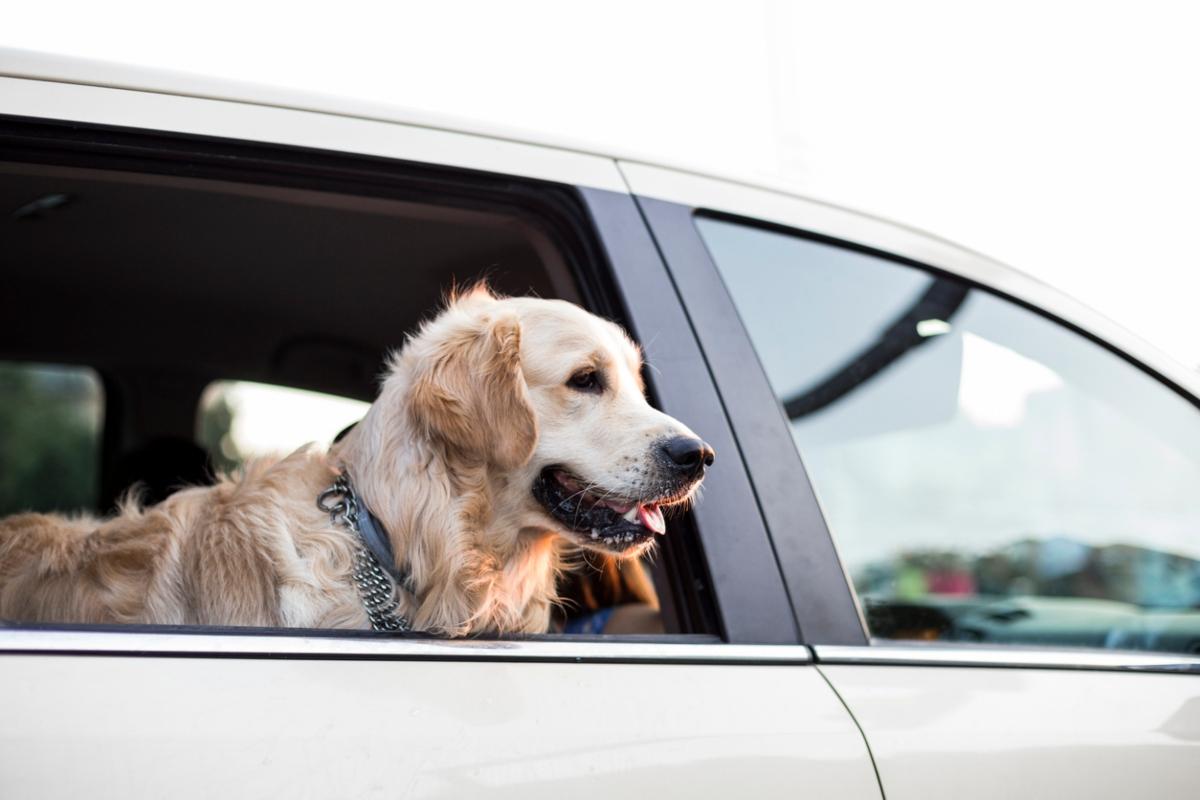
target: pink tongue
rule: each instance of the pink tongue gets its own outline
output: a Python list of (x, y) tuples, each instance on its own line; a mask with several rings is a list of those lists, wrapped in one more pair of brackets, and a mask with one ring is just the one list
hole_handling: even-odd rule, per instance
[(661, 510), (658, 506), (649, 507), (642, 505), (638, 507), (638, 516), (642, 525), (658, 534), (664, 534), (666, 529), (665, 522)]

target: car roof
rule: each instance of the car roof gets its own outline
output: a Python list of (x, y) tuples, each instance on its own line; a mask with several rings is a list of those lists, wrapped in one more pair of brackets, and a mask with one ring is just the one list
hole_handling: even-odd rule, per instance
[(353, 97), (211, 76), (197, 73), (0, 46), (0, 77), (23, 78), (237, 102), (421, 127), (534, 145), (612, 159), (648, 164), (801, 196), (784, 186), (772, 184), (769, 179), (747, 175), (731, 175), (647, 153), (609, 146), (603, 143), (562, 136), (455, 115), (426, 111)]

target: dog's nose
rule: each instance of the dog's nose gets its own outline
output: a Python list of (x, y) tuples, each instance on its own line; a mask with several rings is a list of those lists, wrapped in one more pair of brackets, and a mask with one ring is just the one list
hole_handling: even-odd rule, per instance
[(669, 439), (661, 445), (661, 449), (666, 456), (669, 463), (679, 472), (686, 475), (698, 476), (702, 474), (707, 466), (711, 466), (714, 461), (715, 455), (714, 451), (708, 444), (697, 438), (682, 436)]

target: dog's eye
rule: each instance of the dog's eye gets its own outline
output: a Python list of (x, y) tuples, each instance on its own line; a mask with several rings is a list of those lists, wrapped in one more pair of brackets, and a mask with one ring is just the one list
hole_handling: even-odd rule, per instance
[(571, 376), (567, 383), (569, 387), (581, 391), (598, 393), (602, 391), (602, 383), (599, 375), (596, 370), (588, 368), (578, 371)]

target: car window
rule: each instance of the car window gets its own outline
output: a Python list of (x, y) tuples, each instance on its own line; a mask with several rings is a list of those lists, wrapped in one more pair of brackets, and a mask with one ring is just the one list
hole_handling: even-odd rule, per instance
[(1191, 402), (1110, 351), (1045, 317), (963, 282), (837, 246), (702, 216), (697, 222), (791, 424), (792, 433), (875, 637), (1064, 645), (1200, 652), (1200, 416)]
[[(172, 156), (120, 162), (101, 153), (78, 157), (0, 161), (0, 194), (11, 208), (33, 210), (3, 221), (0, 260), (13, 267), (5, 288), (4, 355), (15, 362), (54, 352), (61, 361), (103, 368), (105, 395), (93, 375), (90, 395), (78, 377), (92, 373), (53, 367), (17, 367), (0, 375), (0, 516), (23, 510), (91, 511), (102, 517), (135, 516), (184, 488), (210, 486), (216, 472), (234, 472), (251, 457), (285, 454), (310, 441), (324, 448), (341, 431), (364, 416), (389, 356), (446, 301), (446, 291), (483, 279), (500, 294), (607, 303), (591, 286), (590, 229), (575, 226), (575, 210), (559, 206), (558, 188), (484, 175), (413, 173), (410, 166), (340, 156), (318, 176), (280, 181), (276, 154), (265, 168), (250, 157), (231, 175), (227, 141), (211, 154), (194, 144), (187, 176), (169, 167)], [(715, 616), (707, 585), (689, 579), (694, 569), (683, 543), (695, 536), (689, 518), (671, 523), (682, 531), (643, 574), (572, 562), (579, 584), (557, 623), (570, 634), (645, 632), (652, 623), (671, 633), (711, 633)], [(21, 608), (21, 621), (90, 622), (96, 617)], [(120, 617), (137, 625), (177, 619), (152, 609)], [(169, 147), (128, 134), (149, 148)], [(638, 606), (634, 620), (620, 606)], [(592, 615), (577, 631), (569, 624)]]
[(196, 439), (207, 451), (217, 469), (228, 472), (242, 465), (248, 458), (287, 454), (308, 443), (316, 443), (326, 448), (343, 430), (361, 420), (369, 407), (369, 403), (334, 395), (281, 386), (251, 382), (221, 380), (209, 384), (201, 397), (197, 419)]
[(0, 362), (0, 516), (25, 511), (54, 511), (73, 512), (93, 509), (97, 502), (99, 453), (103, 414), (103, 392), (98, 376), (88, 368), (34, 363)]

